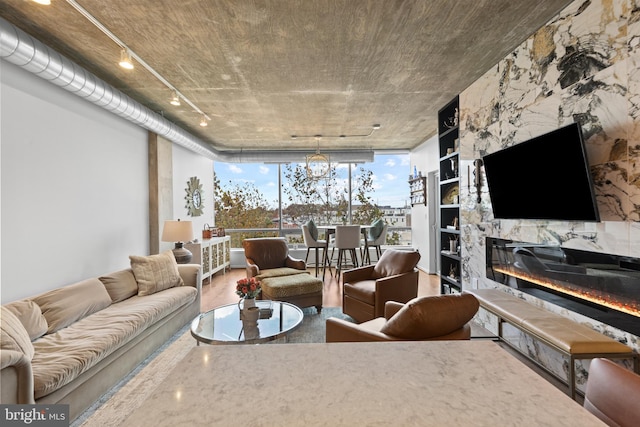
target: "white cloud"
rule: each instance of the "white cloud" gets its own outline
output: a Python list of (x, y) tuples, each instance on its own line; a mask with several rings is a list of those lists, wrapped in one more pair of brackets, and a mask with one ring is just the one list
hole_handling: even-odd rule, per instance
[(267, 187), (276, 187), (276, 183), (275, 183), (271, 181), (272, 182), (268, 182), (267, 185), (266, 183)]
[(402, 156), (400, 157), (401, 161), (401, 165), (405, 166), (410, 164), (410, 159), (408, 155), (404, 156)]
[(390, 158), (386, 161), (385, 166), (390, 167), (394, 167), (396, 164), (395, 160), (391, 158)]
[(243, 171), (241, 168), (234, 164), (230, 164), (229, 167), (228, 166), (230, 172), (237, 174), (243, 173)]
[(397, 179), (397, 176), (389, 173), (385, 173), (387, 174), (384, 174), (384, 179), (388, 181), (393, 181)]
[(267, 166), (262, 165), (260, 166), (259, 167), (259, 172), (264, 175), (268, 174), (270, 170)]

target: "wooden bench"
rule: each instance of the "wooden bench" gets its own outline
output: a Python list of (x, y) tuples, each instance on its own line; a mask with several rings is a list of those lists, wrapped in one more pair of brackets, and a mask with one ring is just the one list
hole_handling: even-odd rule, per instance
[[(522, 353), (522, 351), (503, 337), (502, 324), (507, 323), (561, 353), (569, 359), (569, 367), (566, 380), (569, 388), (569, 395), (575, 399), (576, 388), (575, 379), (575, 361), (599, 357), (623, 359), (633, 359), (634, 371), (639, 372), (638, 355), (628, 346), (602, 334), (586, 326), (528, 303), (524, 300), (497, 289), (465, 290), (465, 292), (473, 294), (479, 301), (481, 308), (498, 317), (498, 339)], [(544, 369), (550, 371), (538, 361), (531, 359)]]

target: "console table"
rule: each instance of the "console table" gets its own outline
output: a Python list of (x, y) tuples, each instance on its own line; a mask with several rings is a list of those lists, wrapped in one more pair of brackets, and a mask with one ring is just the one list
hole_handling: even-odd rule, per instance
[(224, 236), (222, 237), (216, 237), (209, 239), (205, 239), (196, 243), (187, 243), (183, 246), (191, 251), (193, 255), (192, 263), (202, 264), (202, 276), (203, 280), (209, 277), (209, 284), (211, 284), (211, 276), (217, 272), (225, 269), (230, 266), (231, 236)]
[(604, 426), (601, 421), (564, 393), (491, 341), (434, 341), (428, 342), (281, 344), (250, 346), (195, 346), (176, 367), (137, 409), (133, 410), (120, 426), (199, 424), (204, 425), (325, 426), (382, 425), (490, 426), (495, 425), (576, 426)]

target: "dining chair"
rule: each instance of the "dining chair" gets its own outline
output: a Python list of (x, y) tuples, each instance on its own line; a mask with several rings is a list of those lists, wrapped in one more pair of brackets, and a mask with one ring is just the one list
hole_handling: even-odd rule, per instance
[(361, 256), (363, 265), (367, 265), (371, 264), (370, 251), (371, 248), (375, 248), (376, 252), (377, 259), (379, 259), (382, 253), (381, 246), (386, 243), (386, 239), (388, 226), (387, 224), (383, 224), (382, 228), (378, 234), (373, 234), (373, 228), (369, 229), (363, 239), (364, 252)]
[(332, 251), (331, 259), (333, 259), (334, 250), (338, 248), (338, 254), (336, 268), (336, 276), (338, 279), (343, 266), (348, 263), (347, 254), (349, 254), (351, 265), (355, 268), (359, 265), (357, 253), (360, 249), (360, 244), (361, 230), (359, 225), (338, 225), (335, 230), (334, 241), (334, 247)]
[[(302, 226), (303, 237), (304, 243), (307, 247), (305, 262), (307, 262), (311, 248), (315, 250), (315, 275), (318, 276), (320, 264), (322, 261), (323, 277), (324, 277), (328, 254), (327, 255), (328, 247), (328, 240), (318, 239), (318, 231), (314, 224), (311, 220)], [(318, 253), (322, 250), (322, 256)]]

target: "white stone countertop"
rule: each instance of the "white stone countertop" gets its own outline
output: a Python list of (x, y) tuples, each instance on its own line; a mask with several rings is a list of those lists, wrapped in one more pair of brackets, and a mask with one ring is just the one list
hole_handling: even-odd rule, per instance
[(217, 346), (194, 347), (145, 402), (126, 419), (124, 426), (300, 426), (567, 426), (600, 426), (605, 425), (561, 391), (491, 341), (433, 341), (426, 342), (345, 343)]

